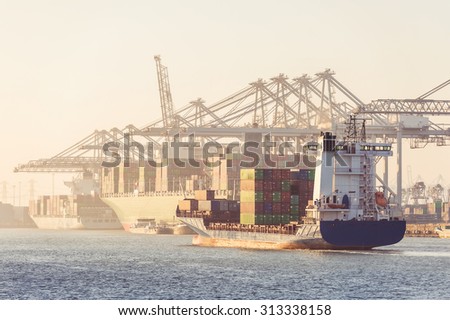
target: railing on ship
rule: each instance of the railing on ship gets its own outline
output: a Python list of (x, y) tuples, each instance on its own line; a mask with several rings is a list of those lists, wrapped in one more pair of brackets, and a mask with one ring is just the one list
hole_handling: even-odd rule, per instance
[(247, 232), (253, 232), (273, 234), (289, 234), (293, 235), (297, 233), (298, 226), (294, 224), (290, 225), (282, 225), (284, 226), (276, 225), (249, 225), (234, 223), (210, 223), (207, 227), (208, 230), (234, 231)]
[[(193, 191), (188, 191), (184, 192), (180, 191), (174, 192), (176, 191), (157, 191), (153, 192), (138, 192), (116, 193), (102, 193), (101, 197), (136, 197), (151, 196), (149, 197), (156, 196), (178, 196), (187, 198), (192, 197), (194, 197), (195, 192)], [(228, 191), (224, 190), (216, 190), (215, 192), (215, 196), (220, 197), (225, 197), (228, 195)]]

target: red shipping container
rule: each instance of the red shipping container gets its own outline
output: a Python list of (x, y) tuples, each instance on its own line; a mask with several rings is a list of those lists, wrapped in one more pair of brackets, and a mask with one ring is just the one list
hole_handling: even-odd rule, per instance
[(271, 191), (273, 190), (272, 181), (263, 181), (264, 185), (264, 191)]
[(289, 180), (290, 178), (290, 170), (286, 169), (282, 171), (282, 180)]
[(282, 207), (281, 203), (277, 202), (279, 203), (273, 203), (272, 206), (272, 211), (274, 215), (278, 215), (281, 214), (282, 208)]
[(281, 189), (281, 181), (277, 180), (278, 181), (272, 181), (272, 191), (280, 191)]
[(263, 191), (264, 189), (264, 181), (262, 180), (254, 180), (255, 184), (255, 191)]
[(309, 200), (310, 200), (312, 199), (304, 198), (299, 198), (299, 204), (307, 204)]
[(274, 181), (278, 180), (282, 180), (282, 172), (281, 170), (283, 169), (273, 169), (273, 170), (272, 174), (273, 178)]
[(281, 195), (281, 201), (284, 202), (290, 203), (291, 195), (291, 193), (289, 192), (282, 192)]
[(308, 182), (310, 181), (304, 180), (300, 180), (299, 179), (298, 184), (301, 189), (306, 189), (308, 186)]
[(263, 214), (264, 212), (264, 203), (262, 202), (259, 202), (255, 203), (255, 213), (258, 214)]
[(285, 214), (290, 213), (290, 208), (291, 206), (289, 202), (282, 202), (281, 204), (281, 208), (282, 214)]
[(299, 187), (300, 185), (300, 181), (298, 180), (291, 180), (291, 185), (294, 186)]
[(264, 191), (264, 201), (267, 202), (271, 202), (273, 197), (272, 192), (273, 191)]

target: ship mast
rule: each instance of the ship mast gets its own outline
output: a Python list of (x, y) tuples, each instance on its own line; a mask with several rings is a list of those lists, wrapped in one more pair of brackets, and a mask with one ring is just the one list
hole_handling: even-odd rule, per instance
[[(365, 123), (366, 119), (358, 118), (354, 115), (350, 115), (350, 117), (349, 121), (344, 124), (346, 124), (344, 141), (347, 142), (353, 143), (366, 142), (366, 128)], [(359, 120), (360, 124), (358, 122)]]

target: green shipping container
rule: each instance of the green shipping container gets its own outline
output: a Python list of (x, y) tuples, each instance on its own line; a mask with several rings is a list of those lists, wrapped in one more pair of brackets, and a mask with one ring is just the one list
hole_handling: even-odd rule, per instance
[(264, 170), (262, 169), (254, 169), (255, 171), (255, 175), (254, 173), (255, 179), (256, 180), (263, 180), (264, 178)]
[(292, 215), (294, 213), (298, 214), (300, 212), (299, 205), (291, 205), (290, 210)]
[(271, 215), (265, 215), (264, 218), (264, 224), (267, 225), (272, 225), (273, 223), (273, 217), (275, 216)]
[(255, 224), (255, 216), (254, 214), (242, 213), (240, 215), (240, 223), (243, 224)]
[(282, 181), (281, 184), (281, 191), (290, 191), (291, 183), (290, 181)]
[(297, 195), (291, 195), (291, 205), (298, 205), (299, 203), (299, 196)]
[(290, 222), (290, 216), (288, 215), (284, 215), (280, 216), (281, 218), (281, 224), (289, 224)]
[(281, 202), (281, 192), (273, 192), (273, 194), (272, 201), (275, 202)]
[(255, 218), (255, 223), (253, 223), (257, 225), (261, 225), (265, 224), (265, 216), (263, 215), (256, 215)]
[(263, 202), (264, 200), (264, 193), (259, 191), (257, 192), (255, 192), (255, 202)]
[(272, 216), (273, 218), (272, 222), (273, 221), (272, 225), (273, 224), (276, 225), (281, 223), (281, 216), (279, 215), (275, 216)]

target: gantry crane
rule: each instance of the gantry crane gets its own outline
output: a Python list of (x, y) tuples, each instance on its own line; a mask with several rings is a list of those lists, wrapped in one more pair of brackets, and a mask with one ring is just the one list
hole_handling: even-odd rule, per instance
[[(217, 140), (223, 138), (236, 138), (241, 139), (248, 133), (267, 133), (279, 139), (290, 139), (299, 143), (311, 140), (325, 130), (333, 130), (339, 132), (350, 114), (357, 113), (369, 115), (371, 120), (366, 129), (367, 135), (371, 138), (388, 140), (397, 143), (397, 160), (400, 165), (397, 174), (397, 202), (401, 205), (401, 159), (402, 139), (406, 138), (416, 142), (434, 142), (438, 145), (447, 145), (450, 140), (450, 129), (448, 125), (437, 125), (427, 119), (426, 125), (415, 127), (404, 127), (399, 119), (405, 115), (422, 117), (426, 115), (437, 116), (450, 115), (450, 100), (429, 100), (429, 96), (449, 84), (450, 80), (434, 88), (416, 99), (390, 99), (376, 100), (366, 104), (334, 77), (334, 72), (328, 69), (311, 77), (305, 75), (291, 80), (282, 73), (266, 82), (261, 79), (215, 103), (207, 104), (201, 98), (191, 101), (188, 105), (174, 110), (167, 68), (161, 64), (161, 56), (155, 56), (162, 115), (160, 119), (140, 128), (129, 126), (123, 130), (99, 131), (50, 159), (31, 161), (25, 165), (18, 166), (15, 171), (28, 172), (43, 171), (50, 172), (61, 171), (65, 172), (84, 171), (90, 168), (99, 168), (104, 156), (102, 151), (105, 141), (115, 141), (121, 143), (126, 132), (141, 137), (157, 144), (172, 134), (188, 135), (193, 133), (198, 137), (203, 137)], [(397, 115), (397, 121), (390, 121), (393, 115)], [(384, 179), (387, 180), (387, 166)]]

